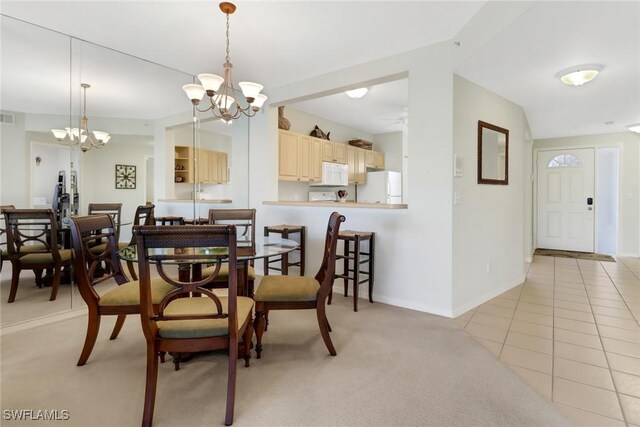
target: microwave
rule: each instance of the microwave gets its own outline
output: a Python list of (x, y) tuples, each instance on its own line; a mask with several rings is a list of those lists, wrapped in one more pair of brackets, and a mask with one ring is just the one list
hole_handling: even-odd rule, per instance
[(322, 162), (321, 175), (321, 181), (310, 183), (311, 186), (348, 186), (348, 166), (345, 164), (326, 162)]

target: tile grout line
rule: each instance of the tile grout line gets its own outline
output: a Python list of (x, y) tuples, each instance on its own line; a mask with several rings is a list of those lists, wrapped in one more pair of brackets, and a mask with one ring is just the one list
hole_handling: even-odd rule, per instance
[(556, 273), (556, 259), (554, 256), (553, 271), (553, 284), (552, 288), (553, 292), (552, 305), (552, 348), (551, 365), (551, 401), (555, 403), (555, 355), (556, 351), (555, 340), (555, 295)]
[[(624, 296), (620, 291), (618, 287), (613, 279), (605, 269), (605, 271), (612, 282), (614, 287), (622, 299), (627, 309), (638, 324), (640, 325), (640, 319), (636, 318), (635, 314), (634, 313), (630, 308), (628, 303)], [(620, 261), (624, 266), (628, 269), (628, 267), (624, 262)], [(629, 269), (629, 270), (635, 277), (635, 273)], [(640, 280), (640, 278), (637, 279)]]
[(517, 298), (513, 313), (511, 317), (509, 325), (507, 329), (507, 332), (501, 346), (500, 352), (498, 356), (498, 360), (502, 361), (501, 359), (502, 353), (508, 337), (511, 331), (511, 327), (517, 311), (518, 306), (520, 302), (520, 298), (523, 292), (526, 285), (527, 277), (531, 268), (531, 263), (529, 263), (529, 267), (525, 273), (525, 279), (523, 283)]
[[(630, 423), (627, 420), (626, 414), (624, 409), (622, 403), (616, 382), (613, 377), (611, 364), (610, 364), (608, 355), (604, 345), (598, 324), (593, 313), (593, 307), (591, 301), (587, 291), (587, 298), (592, 311), (592, 315), (593, 315), (596, 329), (598, 333), (598, 337), (602, 346), (603, 351), (611, 379), (615, 392), (616, 398), (618, 402), (623, 419), (623, 420), (628, 427)], [(579, 263), (578, 262), (578, 267), (580, 274), (584, 279)], [(601, 266), (604, 269), (600, 261), (597, 261)], [(586, 291), (586, 285), (585, 288)]]

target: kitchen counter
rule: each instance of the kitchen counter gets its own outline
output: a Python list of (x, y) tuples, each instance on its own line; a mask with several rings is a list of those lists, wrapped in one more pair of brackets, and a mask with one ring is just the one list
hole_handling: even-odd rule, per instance
[(394, 204), (372, 203), (362, 203), (350, 201), (344, 202), (322, 201), (316, 201), (312, 202), (304, 201), (264, 201), (263, 205), (288, 206), (320, 207), (358, 208), (371, 209), (408, 209), (408, 204)]
[[(195, 200), (196, 204), (229, 204), (233, 201), (229, 199), (202, 199), (200, 200)], [(182, 203), (193, 203), (194, 201), (193, 199), (158, 199), (159, 202)]]

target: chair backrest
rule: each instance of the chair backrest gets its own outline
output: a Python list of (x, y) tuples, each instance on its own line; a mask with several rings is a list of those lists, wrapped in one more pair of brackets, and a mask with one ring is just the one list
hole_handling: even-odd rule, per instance
[[(321, 300), (327, 298), (333, 285), (333, 279), (335, 271), (336, 253), (340, 224), (346, 220), (345, 216), (342, 215), (337, 212), (333, 212), (330, 217), (327, 228), (325, 240), (325, 249), (322, 263), (315, 278), (320, 284), (320, 289), (318, 293), (318, 299)], [(359, 269), (359, 266), (354, 267)]]
[[(205, 287), (217, 277), (224, 259), (231, 265), (235, 265), (237, 260), (236, 249), (236, 230), (234, 225), (138, 226), (133, 227), (136, 238), (140, 281), (140, 297), (142, 326), (147, 340), (154, 340), (158, 334), (157, 321), (217, 319), (224, 318), (228, 319), (229, 335), (232, 342), (237, 342), (237, 268), (230, 268), (228, 276), (228, 307), (223, 307), (219, 297)], [(189, 315), (173, 316), (164, 314), (164, 309), (172, 300), (182, 297), (188, 297), (193, 293), (199, 293), (213, 300), (217, 309), (215, 313), (203, 315)], [(166, 264), (187, 263), (196, 262), (214, 264), (211, 274), (198, 281), (181, 282), (166, 273)], [(155, 264), (157, 272), (163, 280), (177, 287), (163, 298), (155, 312), (152, 304), (150, 284), (151, 283), (151, 264)], [(174, 249), (184, 249), (179, 251)]]
[(0, 205), (0, 253), (7, 248), (7, 240), (4, 213), (5, 210), (11, 210), (15, 209), (15, 205)]
[[(137, 207), (136, 211), (134, 216), (133, 225), (154, 225), (154, 211), (155, 205), (151, 204), (147, 204), (145, 205), (141, 205)], [(132, 236), (130, 241), (130, 245), (135, 245), (135, 237), (132, 232)]]
[(120, 235), (121, 213), (122, 207), (122, 203), (90, 203), (88, 206), (88, 215), (105, 214), (110, 215), (114, 220), (116, 228), (116, 240), (118, 241)]
[(7, 248), (10, 255), (18, 257), (27, 252), (24, 247), (33, 245), (39, 248), (37, 249), (29, 248), (28, 253), (51, 253), (55, 263), (61, 262), (58, 244), (58, 231), (54, 213), (52, 209), (4, 209), (5, 224), (7, 237)]
[[(107, 214), (97, 214), (86, 216), (71, 217), (72, 223), (71, 227), (72, 243), (74, 251), (74, 275), (81, 296), (88, 305), (97, 305), (100, 298), (92, 286), (113, 278), (119, 285), (128, 281), (122, 272), (122, 267), (117, 254), (116, 225), (112, 216)], [(105, 249), (100, 253), (93, 252), (89, 249), (106, 241)], [(102, 269), (100, 277), (95, 277), (96, 270), (100, 267), (104, 262), (108, 268)], [(109, 274), (104, 274), (105, 269)]]
[(249, 245), (253, 245), (255, 242), (255, 227), (256, 209), (209, 209), (209, 224), (230, 224), (235, 225), (238, 233), (238, 241), (242, 244), (244, 240)]

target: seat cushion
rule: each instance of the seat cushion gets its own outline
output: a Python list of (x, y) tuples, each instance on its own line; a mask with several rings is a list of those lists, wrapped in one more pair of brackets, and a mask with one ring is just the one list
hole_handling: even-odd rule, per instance
[[(99, 298), (99, 306), (112, 306), (135, 305), (140, 305), (140, 298), (139, 281), (131, 281), (111, 289)], [(158, 304), (166, 294), (176, 289), (176, 287), (159, 278), (151, 279), (151, 292), (153, 304)]]
[[(94, 254), (101, 254), (105, 249), (107, 244), (105, 242), (90, 248), (89, 251)], [(118, 250), (120, 250), (130, 246), (128, 242), (118, 242)]]
[[(228, 319), (204, 319), (184, 320), (158, 321), (159, 336), (163, 338), (198, 338), (220, 336), (224, 336), (229, 334)], [(173, 301), (165, 308), (164, 315), (195, 314), (208, 314), (215, 313), (216, 309), (214, 301), (208, 297), (195, 297), (191, 298), (180, 298)], [(246, 297), (237, 297), (237, 324), (239, 329), (251, 315), (253, 307), (253, 299)], [(224, 312), (228, 310), (228, 297), (220, 297), (221, 304)]]
[(276, 275), (270, 276), (263, 277), (258, 288), (255, 292), (254, 297), (254, 301), (315, 301), (320, 285), (314, 278), (310, 277)]
[[(228, 264), (223, 264), (220, 269), (218, 276), (212, 281), (216, 282), (228, 282)], [(202, 277), (204, 278), (213, 273), (216, 267), (212, 266), (213, 267), (208, 267), (202, 270)], [(248, 280), (255, 280), (255, 272), (254, 267), (250, 266), (248, 268)]]
[[(49, 252), (42, 252), (40, 253), (31, 253), (24, 255), (19, 258), (21, 264), (26, 265), (53, 264), (53, 255)], [(59, 251), (60, 257), (62, 262), (69, 262), (72, 258), (72, 249), (63, 249)]]

